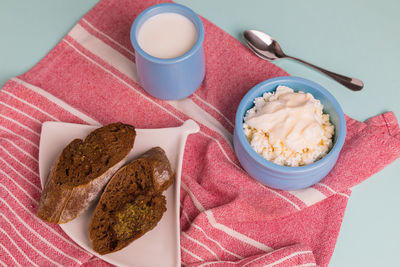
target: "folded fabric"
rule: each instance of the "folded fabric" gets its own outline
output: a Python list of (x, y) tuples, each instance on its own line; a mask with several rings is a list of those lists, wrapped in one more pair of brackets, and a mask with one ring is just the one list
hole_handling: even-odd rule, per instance
[(0, 237), (0, 262), (6, 265), (70, 265), (107, 266), (106, 262), (93, 256), (70, 240), (59, 226), (42, 222), (36, 215), (41, 192), (38, 165), (38, 154), (41, 126), (44, 121), (59, 121), (90, 124), (103, 124), (118, 121), (132, 124), (139, 128), (153, 128), (177, 126), (190, 117), (201, 125), (200, 133), (189, 136), (185, 150), (182, 174), (181, 201), (181, 265), (200, 266), (327, 266), (332, 255), (351, 188), (385, 167), (400, 156), (400, 130), (394, 114), (390, 112), (374, 117), (363, 123), (347, 117), (347, 138), (337, 164), (328, 176), (319, 183), (307, 189), (294, 191), (275, 190), (262, 185), (247, 175), (240, 166), (232, 148), (232, 136), (235, 112), (240, 100), (251, 87), (266, 79), (287, 74), (275, 65), (258, 59), (239, 42), (203, 18), (205, 29), (206, 78), (200, 88), (188, 99), (177, 101), (163, 101), (152, 98), (139, 86), (135, 70), (134, 53), (129, 40), (129, 29), (136, 16), (147, 7), (161, 1), (132, 0), (110, 1), (103, 0), (92, 9), (44, 59), (28, 72), (12, 79), (5, 84), (0, 92), (0, 208), (1, 212)]

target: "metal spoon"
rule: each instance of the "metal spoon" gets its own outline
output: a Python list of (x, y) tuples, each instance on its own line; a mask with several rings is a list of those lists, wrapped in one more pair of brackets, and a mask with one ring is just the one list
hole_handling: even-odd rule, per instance
[(272, 61), (281, 58), (289, 58), (300, 62), (312, 67), (328, 76), (353, 91), (358, 91), (362, 89), (364, 85), (362, 81), (358, 79), (341, 75), (324, 69), (319, 67), (300, 59), (290, 56), (286, 55), (282, 50), (277, 41), (270, 36), (265, 33), (259, 31), (253, 30), (247, 30), (243, 32), (243, 36), (248, 46), (255, 54), (261, 58)]

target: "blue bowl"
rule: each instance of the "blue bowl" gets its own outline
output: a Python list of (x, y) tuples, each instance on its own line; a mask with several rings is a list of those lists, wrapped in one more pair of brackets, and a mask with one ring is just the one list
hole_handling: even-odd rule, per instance
[[(174, 3), (163, 3), (149, 7), (139, 14), (132, 25), (130, 33), (130, 37), (135, 53), (135, 60), (140, 84), (150, 95), (163, 100), (174, 100), (183, 99), (189, 96), (195, 92), (201, 84), (205, 75), (205, 60), (203, 44), (205, 31), (201, 20), (197, 14), (186, 6)], [(170, 12), (182, 15), (189, 19), (194, 25), (197, 31), (198, 39), (192, 48), (184, 54), (178, 57), (165, 59), (155, 57), (145, 52), (140, 46), (137, 40), (138, 34), (143, 23), (153, 16), (163, 13), (168, 13)]]
[[(263, 184), (273, 188), (285, 190), (294, 190), (308, 187), (318, 182), (326, 176), (334, 166), (338, 158), (340, 152), (343, 146), (346, 134), (346, 123), (343, 111), (334, 96), (317, 83), (298, 77), (286, 76), (270, 79), (262, 82), (251, 89), (244, 97), (241, 101), (238, 107), (235, 120), (234, 139), (234, 146), (235, 152), (242, 166), (248, 173), (251, 176)], [(319, 100), (324, 107), (323, 112), (329, 114), (331, 123), (335, 125), (335, 131), (332, 150), (321, 159), (313, 163), (304, 166), (296, 167), (283, 166), (270, 162), (253, 150), (246, 137), (243, 130), (243, 119), (247, 111), (254, 106), (254, 99), (261, 96), (266, 92), (275, 91), (278, 85), (288, 86), (296, 91), (301, 91), (311, 93), (315, 98)]]

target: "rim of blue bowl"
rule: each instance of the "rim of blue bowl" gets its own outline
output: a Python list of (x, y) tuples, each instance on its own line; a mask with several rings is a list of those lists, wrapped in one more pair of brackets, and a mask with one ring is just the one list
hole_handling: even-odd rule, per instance
[[(137, 51), (144, 57), (148, 60), (160, 64), (169, 64), (179, 62), (184, 60), (190, 57), (198, 51), (201, 47), (204, 40), (204, 27), (199, 16), (195, 12), (189, 8), (183, 5), (175, 3), (162, 3), (150, 7), (146, 9), (139, 14), (134, 21), (131, 28), (130, 35), (131, 42), (135, 51)], [(148, 13), (152, 12), (157, 9), (166, 10), (156, 14), (171, 12), (176, 13), (178, 12), (168, 11), (168, 8), (176, 8), (184, 11), (190, 14), (195, 21), (195, 26), (198, 32), (198, 36), (197, 40), (191, 49), (182, 55), (177, 57), (167, 59), (155, 57), (149, 54), (142, 49), (137, 41), (136, 37), (136, 33), (139, 29), (139, 24)], [(187, 18), (190, 20), (193, 22), (191, 18)], [(182, 15), (186, 15), (178, 13), (178, 14)]]
[[(238, 107), (235, 119), (235, 126), (238, 127), (237, 132), (240, 143), (244, 146), (246, 152), (259, 164), (266, 167), (280, 172), (291, 173), (300, 173), (307, 172), (329, 162), (337, 154), (338, 156), (344, 144), (346, 133), (346, 121), (341, 106), (333, 95), (327, 90), (320, 85), (312, 81), (300, 77), (290, 76), (280, 76), (282, 77), (277, 77), (266, 80), (256, 85), (246, 93), (246, 94), (242, 99)], [(324, 157), (317, 161), (307, 165), (297, 167), (285, 166), (276, 164), (264, 158), (253, 149), (245, 136), (243, 129), (243, 119), (246, 111), (245, 107), (250, 101), (253, 102), (255, 98), (266, 92), (261, 89), (270, 84), (276, 84), (276, 86), (283, 85), (285, 86), (285, 82), (294, 82), (312, 87), (320, 92), (331, 102), (339, 117), (340, 131), (338, 134), (336, 124), (335, 127), (335, 134), (337, 134), (337, 139), (330, 151)], [(292, 88), (297, 91), (301, 91), (301, 88)], [(272, 91), (276, 90), (276, 88)]]

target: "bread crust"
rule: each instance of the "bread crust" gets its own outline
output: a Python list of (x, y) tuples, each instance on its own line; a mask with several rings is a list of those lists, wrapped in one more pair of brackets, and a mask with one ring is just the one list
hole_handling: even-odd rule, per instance
[[(38, 212), (38, 216), (43, 220), (52, 223), (62, 224), (70, 221), (82, 214), (89, 206), (99, 198), (103, 189), (112, 176), (119, 168), (125, 164), (127, 157), (126, 157), (107, 171), (102, 175), (86, 184), (74, 187), (60, 186), (54, 182), (53, 175), (57, 162), (54, 164), (45, 185), (40, 202)], [(60, 155), (57, 161), (59, 161)]]
[[(136, 134), (134, 128), (129, 125), (130, 129), (134, 132), (126, 132), (134, 138), (128, 145), (130, 149), (125, 149), (123, 158), (108, 168), (105, 172), (93, 179), (84, 183), (77, 185), (73, 185), (66, 183), (60, 183), (56, 173), (57, 166), (59, 166), (62, 162), (63, 157), (70, 146), (73, 146), (74, 142), (78, 143), (83, 140), (77, 139), (73, 140), (60, 154), (52, 166), (46, 181), (39, 204), (38, 215), (41, 219), (48, 222), (62, 224), (70, 221), (82, 214), (90, 205), (92, 203), (98, 199), (105, 186), (112, 176), (126, 161), (129, 152), (132, 148)], [(110, 127), (110, 125), (108, 125), (101, 128)]]

